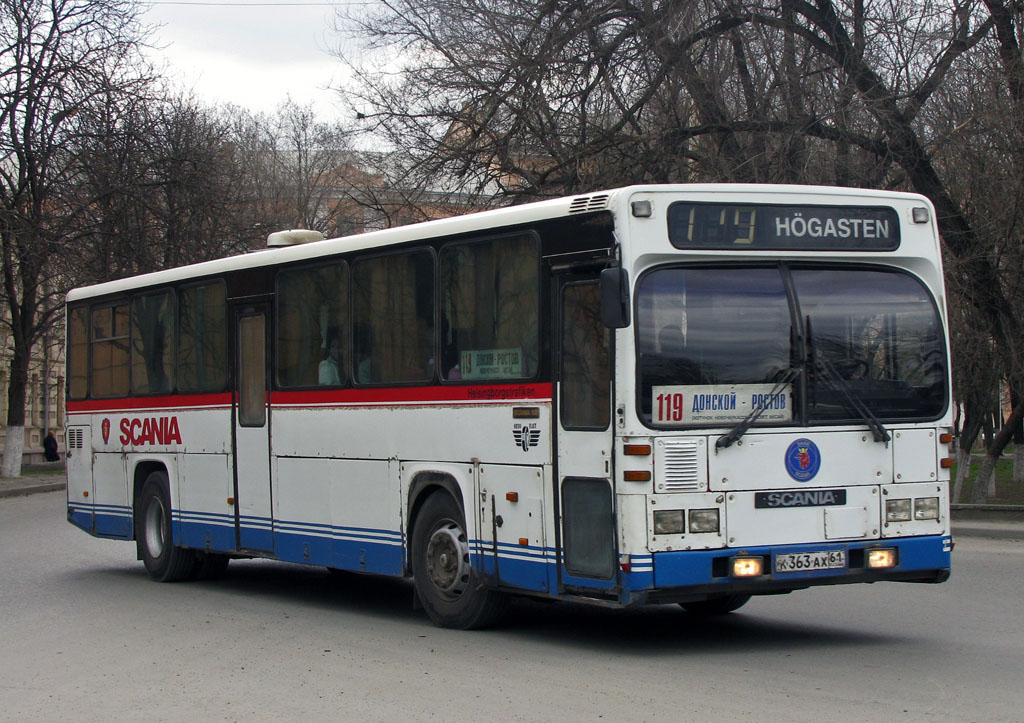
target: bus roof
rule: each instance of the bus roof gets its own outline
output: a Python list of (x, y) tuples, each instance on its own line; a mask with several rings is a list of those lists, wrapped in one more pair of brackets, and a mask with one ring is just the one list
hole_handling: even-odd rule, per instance
[(929, 203), (922, 195), (909, 193), (838, 187), (771, 184), (665, 184), (661, 185), (636, 185), (499, 208), (381, 230), (284, 247), (273, 247), (219, 259), (163, 270), (73, 289), (66, 295), (69, 303), (98, 296), (125, 293), (140, 288), (185, 281), (234, 271), (305, 260), (347, 252), (381, 248), (414, 241), (519, 225), (562, 217), (612, 209), (619, 197), (640, 193), (723, 194), (767, 195), (776, 194), (792, 197), (823, 196), (870, 197)]

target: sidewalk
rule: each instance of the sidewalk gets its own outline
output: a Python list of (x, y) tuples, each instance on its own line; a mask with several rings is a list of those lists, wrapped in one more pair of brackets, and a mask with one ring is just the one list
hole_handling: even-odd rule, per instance
[[(1024, 541), (1024, 510), (1016, 506), (978, 505), (954, 505), (953, 514), (953, 535), (1020, 541)], [(63, 469), (38, 469), (32, 473), (15, 478), (0, 478), (0, 498), (13, 497), (66, 489), (66, 477)]]
[(0, 498), (11, 497), (66, 489), (66, 475), (64, 469), (60, 467), (46, 467), (41, 465), (22, 468), (30, 473), (19, 477), (9, 478), (0, 478)]

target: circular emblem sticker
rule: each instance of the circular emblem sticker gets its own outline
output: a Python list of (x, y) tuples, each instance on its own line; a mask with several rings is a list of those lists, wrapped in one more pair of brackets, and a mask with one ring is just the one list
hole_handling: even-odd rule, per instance
[(795, 481), (804, 482), (810, 480), (818, 473), (821, 462), (821, 455), (815, 443), (808, 439), (802, 438), (796, 440), (790, 444), (785, 454), (785, 465), (788, 473)]

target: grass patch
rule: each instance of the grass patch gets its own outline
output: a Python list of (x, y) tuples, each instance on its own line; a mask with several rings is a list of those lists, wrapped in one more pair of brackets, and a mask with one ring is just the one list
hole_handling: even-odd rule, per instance
[(21, 471), (21, 476), (29, 476), (33, 477), (40, 476), (48, 476), (61, 475), (65, 473), (65, 469), (62, 463), (54, 463), (51, 465), (44, 464), (28, 465), (23, 465)]
[[(1012, 457), (1003, 456), (997, 463), (995, 471), (996, 487), (996, 496), (988, 499), (985, 503), (998, 504), (1024, 504), (1024, 485), (1013, 483), (1013, 461)], [(967, 477), (964, 482), (960, 502), (965, 503), (969, 501), (979, 471), (982, 464), (982, 457), (972, 455)], [(957, 465), (951, 469), (951, 480), (956, 480)]]

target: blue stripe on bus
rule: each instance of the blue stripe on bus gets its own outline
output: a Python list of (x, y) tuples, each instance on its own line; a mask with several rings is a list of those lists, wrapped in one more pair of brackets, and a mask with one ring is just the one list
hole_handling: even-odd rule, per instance
[(117, 505), (98, 504), (84, 501), (80, 502), (68, 503), (68, 517), (72, 523), (95, 536), (119, 539), (131, 539), (133, 526), (132, 510), (129, 506)]
[(90, 509), (84, 509), (79, 506), (69, 506), (68, 511), (68, 518), (70, 522), (83, 530), (92, 534), (92, 527), (93, 515)]

